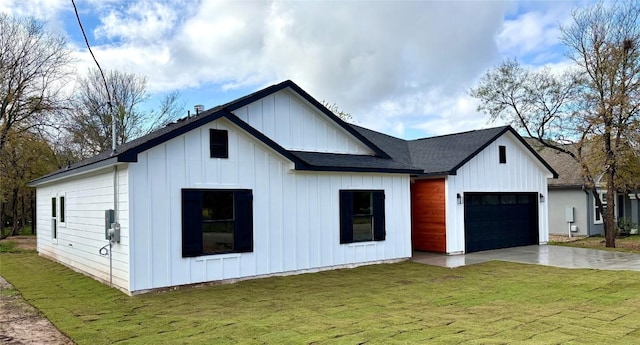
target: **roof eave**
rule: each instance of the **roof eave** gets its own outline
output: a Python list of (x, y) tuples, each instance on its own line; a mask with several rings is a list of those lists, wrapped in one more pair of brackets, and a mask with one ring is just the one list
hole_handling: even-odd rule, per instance
[(114, 166), (120, 162), (116, 156), (76, 168), (67, 170), (59, 171), (61, 172), (51, 175), (47, 175), (43, 177), (30, 181), (27, 185), (29, 187), (35, 187), (40, 186), (44, 184), (55, 182), (59, 180), (69, 178), (77, 175), (91, 172), (103, 169), (107, 167)]

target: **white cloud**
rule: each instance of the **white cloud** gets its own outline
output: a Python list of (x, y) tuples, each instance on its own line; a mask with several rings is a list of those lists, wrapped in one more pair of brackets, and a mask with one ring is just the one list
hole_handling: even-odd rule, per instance
[[(499, 62), (502, 54), (528, 54), (540, 59), (556, 43), (558, 17), (567, 6), (555, 7), (551, 2), (537, 7), (534, 12), (519, 13), (515, 3), (484, 1), (366, 1), (336, 2), (270, 1), (136, 2), (111, 0), (104, 2), (84, 1), (81, 14), (98, 40), (92, 48), (104, 69), (119, 69), (149, 76), (149, 91), (161, 93), (166, 90), (215, 86), (212, 91), (236, 89), (251, 90), (290, 78), (318, 99), (335, 103), (344, 111), (351, 113), (355, 121), (371, 128), (398, 135), (419, 131), (429, 134), (438, 134), (486, 125), (486, 120), (475, 112), (475, 105), (466, 92), (487, 68)], [(81, 72), (92, 65), (84, 46), (77, 44)], [(69, 10), (67, 2), (48, 0), (58, 5), (50, 16)], [(16, 5), (25, 10), (37, 5), (39, 0), (27, 0), (28, 5)], [(507, 13), (514, 17), (505, 22)]]

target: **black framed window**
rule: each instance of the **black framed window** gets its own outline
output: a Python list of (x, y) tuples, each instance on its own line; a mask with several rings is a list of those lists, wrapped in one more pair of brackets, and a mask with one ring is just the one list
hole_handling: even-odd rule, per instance
[(59, 204), (60, 202), (60, 213), (59, 218), (61, 223), (64, 223), (65, 221), (65, 198), (66, 197), (62, 196), (60, 198)]
[(225, 130), (210, 129), (210, 158), (228, 158), (228, 132)]
[(182, 189), (182, 257), (188, 257), (239, 252), (253, 252), (253, 225), (252, 190), (210, 190)]
[(371, 241), (381, 241), (385, 240), (386, 233), (385, 228), (385, 218), (384, 191), (380, 190), (366, 191), (368, 190), (340, 190), (340, 244), (349, 243)]
[(499, 163), (501, 164), (505, 164), (506, 162), (506, 146), (499, 146)]
[(56, 197), (52, 197), (51, 200), (51, 230), (52, 238), (55, 239), (57, 238), (57, 202)]

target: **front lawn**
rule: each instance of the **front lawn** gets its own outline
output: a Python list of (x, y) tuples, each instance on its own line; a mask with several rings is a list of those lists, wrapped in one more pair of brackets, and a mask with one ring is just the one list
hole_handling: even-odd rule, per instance
[(435, 267), (409, 262), (379, 265), (293, 276), (261, 279), (232, 284), (186, 288), (131, 297), (32, 253), (0, 253), (0, 274), (13, 284), (23, 297), (46, 315), (55, 325), (79, 344), (425, 344), (548, 344), (571, 343), (587, 344), (640, 343), (640, 273), (621, 271), (574, 270), (500, 262), (492, 262), (453, 269)]
[(616, 243), (616, 248), (605, 248), (605, 238), (602, 236), (597, 236), (581, 238), (574, 241), (564, 242), (549, 242), (549, 244), (593, 249), (610, 250), (625, 252), (638, 253), (640, 254), (640, 235), (629, 236), (616, 238), (615, 245)]

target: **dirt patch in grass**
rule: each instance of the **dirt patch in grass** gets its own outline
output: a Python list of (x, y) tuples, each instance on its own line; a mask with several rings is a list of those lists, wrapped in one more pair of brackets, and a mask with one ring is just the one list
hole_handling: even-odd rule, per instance
[(502, 262), (491, 262), (452, 269), (407, 262), (366, 266), (357, 268), (245, 281), (234, 284), (193, 287), (129, 297), (114, 289), (32, 253), (0, 254), (0, 271), (22, 294), (27, 301), (36, 307), (76, 343), (89, 345), (114, 344), (369, 344), (555, 344), (565, 343), (584, 344), (640, 343), (640, 272), (567, 269)]
[[(69, 338), (65, 336), (44, 317), (41, 312), (32, 306), (24, 300), (18, 290), (8, 283), (4, 278), (0, 276), (0, 344), (12, 345), (33, 344), (64, 345), (74, 344)], [(36, 236), (13, 236), (0, 241), (0, 252), (22, 253), (27, 252), (34, 252), (36, 249)]]
[(74, 344), (70, 339), (65, 336), (48, 321), (39, 311), (23, 300), (18, 291), (4, 279), (0, 276), (0, 344), (14, 345), (31, 344), (66, 345)]
[(8, 237), (0, 241), (0, 248), (11, 248), (11, 251), (34, 251), (37, 249), (36, 236), (27, 236), (22, 235), (16, 236)]

